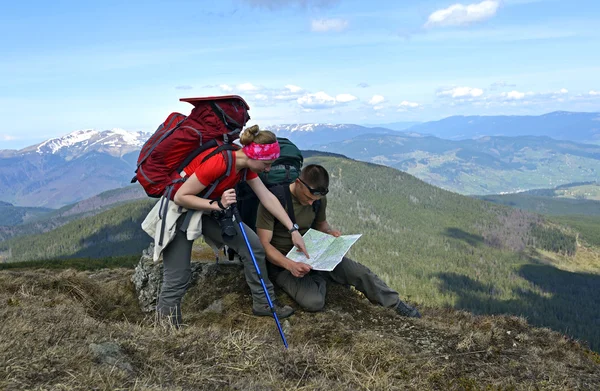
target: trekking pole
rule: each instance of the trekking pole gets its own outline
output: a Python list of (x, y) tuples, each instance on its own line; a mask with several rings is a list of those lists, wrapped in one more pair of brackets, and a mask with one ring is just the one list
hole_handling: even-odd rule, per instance
[(272, 302), (264, 281), (259, 267), (247, 236), (236, 204), (232, 204), (231, 206), (234, 217), (238, 224), (251, 257), (262, 286), (270, 308), (272, 314), (284, 345), (287, 350), (288, 344)]

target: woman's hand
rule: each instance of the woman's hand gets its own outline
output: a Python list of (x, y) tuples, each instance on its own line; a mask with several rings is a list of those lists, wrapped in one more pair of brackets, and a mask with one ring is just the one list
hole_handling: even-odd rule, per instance
[(306, 249), (306, 247), (303, 239), (301, 234), (300, 234), (298, 230), (297, 230), (291, 233), (293, 243), (298, 250), (304, 253), (304, 255), (308, 258), (306, 259), (310, 259), (310, 257)]
[(300, 278), (302, 277), (311, 271), (312, 267), (309, 265), (305, 263), (299, 262), (297, 262), (290, 260), (287, 269), (295, 277)]
[(238, 201), (236, 196), (235, 189), (228, 189), (222, 194), (221, 199), (221, 204), (226, 208), (227, 208)]

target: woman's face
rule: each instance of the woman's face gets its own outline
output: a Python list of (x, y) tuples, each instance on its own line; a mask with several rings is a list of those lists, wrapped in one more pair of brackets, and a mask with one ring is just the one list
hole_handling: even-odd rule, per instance
[(256, 173), (269, 172), (272, 164), (273, 164), (273, 160), (262, 160), (248, 159), (248, 166), (251, 171)]

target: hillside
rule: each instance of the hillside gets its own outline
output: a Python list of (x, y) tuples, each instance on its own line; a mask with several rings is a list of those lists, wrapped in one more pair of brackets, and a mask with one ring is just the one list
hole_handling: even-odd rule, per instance
[(476, 197), (483, 200), (551, 216), (549, 220), (561, 225), (571, 227), (577, 234), (578, 240), (593, 246), (600, 246), (600, 184), (595, 182), (569, 184), (550, 189), (540, 189), (511, 194), (483, 196)]
[(0, 226), (12, 226), (22, 224), (37, 218), (37, 217), (46, 215), (53, 210), (49, 208), (25, 207), (20, 207), (12, 205), (12, 204), (0, 201)]
[[(0, 388), (10, 390), (82, 389), (131, 390), (416, 390), (594, 390), (600, 383), (600, 357), (571, 340), (547, 329), (531, 328), (523, 318), (499, 316), (474, 316), (466, 312), (447, 309), (422, 308), (423, 319), (400, 318), (389, 310), (373, 306), (353, 291), (335, 285), (328, 293), (328, 303), (321, 313), (298, 312), (282, 323), (290, 348), (284, 351), (272, 318), (259, 318), (250, 315), (250, 298), (240, 267), (221, 266), (203, 275), (189, 291), (183, 303), (187, 321), (183, 329), (175, 330), (140, 312), (130, 279), (132, 269), (107, 269), (89, 272), (30, 270), (0, 271), (0, 301), (9, 305), (0, 306), (0, 363)], [(278, 299), (287, 300), (281, 293)]]
[[(362, 233), (363, 237), (349, 253), (350, 257), (372, 268), (404, 297), (421, 305), (462, 309), (481, 314), (511, 314), (525, 317), (534, 325), (552, 328), (588, 342), (595, 349), (600, 349), (600, 331), (594, 324), (600, 317), (599, 297), (600, 275), (599, 249), (592, 243), (577, 241), (578, 228), (565, 228), (538, 215), (470, 198), (436, 188), (400, 171), (387, 167), (334, 157), (313, 156), (305, 161), (323, 163), (331, 172), (331, 198), (328, 220), (346, 234)], [(103, 223), (111, 226), (100, 230), (116, 237), (131, 235), (143, 218), (142, 207), (139, 202), (139, 214), (131, 215), (131, 208), (125, 206), (109, 215), (115, 221)], [(48, 254), (46, 247), (35, 244), (58, 241), (63, 235), (46, 236), (33, 240), (13, 242), (12, 256), (18, 256), (17, 246), (25, 254)], [(66, 241), (61, 247), (70, 249), (62, 256), (81, 256), (85, 248), (86, 234), (78, 233), (73, 247), (68, 247)], [(142, 248), (149, 242), (145, 239), (136, 244)], [(78, 225), (73, 225), (73, 232), (79, 231)], [(106, 249), (99, 243), (97, 249)], [(98, 229), (102, 225), (97, 217)]]
[[(21, 207), (11, 206), (6, 208), (8, 212), (3, 215), (5, 220), (9, 216), (26, 211), (34, 210), (38, 212), (20, 223), (12, 225), (8, 224), (0, 224), (0, 243), (11, 238), (27, 235), (32, 235), (44, 233), (66, 224), (70, 221), (81, 218), (93, 216), (119, 204), (139, 199), (148, 199), (140, 185), (133, 185), (125, 187), (106, 191), (94, 196), (76, 203), (68, 205), (56, 210), (41, 208)], [(0, 212), (2, 207), (0, 202)]]
[(573, 182), (596, 181), (600, 172), (600, 145), (579, 144), (574, 142), (555, 140), (548, 137), (521, 136), (517, 137), (484, 137), (474, 140), (448, 140), (435, 137), (416, 137), (401, 135), (369, 134), (337, 143), (321, 144), (315, 149), (342, 154), (355, 159), (394, 167), (409, 173), (431, 184), (463, 194), (479, 194), (483, 195), (522, 191), (528, 189), (546, 188)]
[(93, 216), (80, 218), (47, 232), (41, 234), (19, 237), (0, 242), (0, 262), (11, 262), (46, 259), (63, 258), (77, 258), (88, 257), (97, 258), (140, 253), (148, 244), (151, 240), (149, 236), (141, 230), (140, 224), (156, 201), (142, 200), (123, 204)]

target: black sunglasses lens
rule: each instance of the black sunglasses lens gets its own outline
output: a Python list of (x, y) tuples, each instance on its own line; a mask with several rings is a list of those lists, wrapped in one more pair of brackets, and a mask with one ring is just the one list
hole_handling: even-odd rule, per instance
[(298, 178), (306, 187), (312, 195), (321, 196), (323, 196), (327, 194), (328, 193), (328, 189), (323, 190), (321, 189), (314, 189), (312, 188), (305, 182), (300, 178)]

